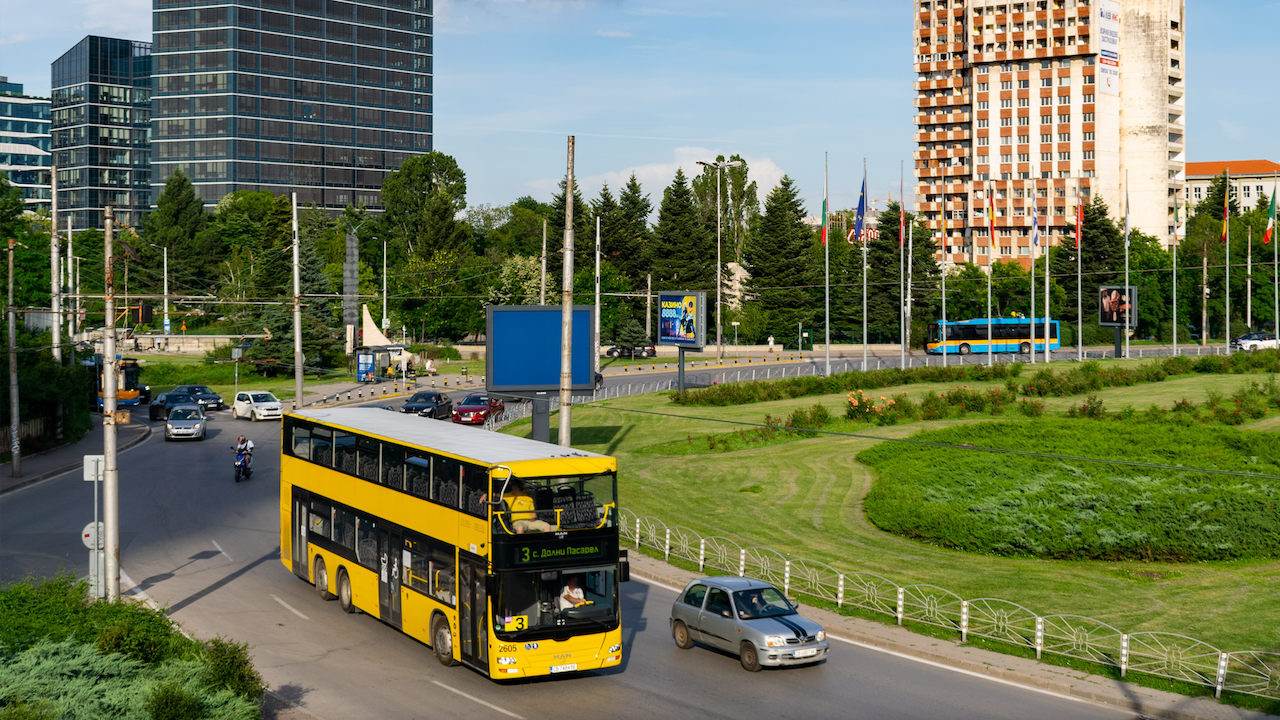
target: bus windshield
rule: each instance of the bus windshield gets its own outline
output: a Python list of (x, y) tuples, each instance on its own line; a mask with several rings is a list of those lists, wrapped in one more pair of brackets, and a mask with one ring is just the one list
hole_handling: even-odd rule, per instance
[[(613, 527), (616, 521), (616, 475), (612, 473), (587, 476), (512, 478), (506, 481), (501, 503), (495, 509), (495, 532), (513, 534)], [(494, 481), (497, 491), (501, 481)]]
[(499, 638), (512, 640), (527, 632), (570, 627), (594, 626), (611, 630), (617, 623), (617, 596), (616, 565), (585, 568), (545, 571), (520, 571), (501, 574), (498, 597), (494, 601), (495, 627)]

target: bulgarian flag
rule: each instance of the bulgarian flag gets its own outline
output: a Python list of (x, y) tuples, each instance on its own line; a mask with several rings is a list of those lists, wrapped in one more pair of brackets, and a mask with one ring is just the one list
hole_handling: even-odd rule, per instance
[(1077, 203), (1076, 222), (1075, 245), (1075, 249), (1080, 249), (1080, 245), (1082, 233), (1084, 207), (1080, 197), (1079, 190), (1077, 187)]
[(1231, 189), (1228, 170), (1226, 177), (1226, 181), (1224, 184), (1224, 199), (1223, 222), (1221, 237), (1219, 242), (1226, 243), (1229, 229), (1229, 197)]
[(824, 195), (822, 207), (822, 225), (821, 236), (822, 244), (826, 247), (828, 239), (828, 203), (826, 178), (824, 176)]
[(1272, 238), (1276, 221), (1276, 206), (1275, 189), (1273, 186), (1273, 193), (1270, 199), (1270, 207), (1267, 227), (1263, 239), (1263, 244), (1268, 244)]

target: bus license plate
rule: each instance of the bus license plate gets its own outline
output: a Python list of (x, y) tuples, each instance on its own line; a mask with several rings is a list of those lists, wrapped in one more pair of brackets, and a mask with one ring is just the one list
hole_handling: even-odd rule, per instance
[(552, 666), (550, 669), (551, 673), (559, 673), (564, 672), (575, 671), (579, 668), (577, 663), (571, 663), (562, 665)]
[(793, 658), (803, 658), (812, 657), (816, 655), (818, 651), (816, 648), (810, 648), (808, 649), (801, 649), (794, 651)]

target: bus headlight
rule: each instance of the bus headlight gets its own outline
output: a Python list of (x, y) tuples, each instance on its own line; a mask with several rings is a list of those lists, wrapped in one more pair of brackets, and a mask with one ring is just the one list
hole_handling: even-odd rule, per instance
[(768, 636), (765, 640), (767, 647), (782, 647), (786, 645), (786, 642), (784, 638), (780, 636)]
[(513, 657), (499, 657), (496, 662), (500, 665), (513, 665), (517, 663), (517, 659)]
[(608, 651), (610, 654), (620, 652), (621, 648), (621, 644), (615, 644), (610, 647)]

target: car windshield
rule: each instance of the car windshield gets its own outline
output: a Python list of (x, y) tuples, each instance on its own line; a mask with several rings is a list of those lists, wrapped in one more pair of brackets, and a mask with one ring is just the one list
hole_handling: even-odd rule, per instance
[(190, 386), (186, 391), (190, 393), (205, 394), (213, 394), (212, 390), (206, 386)]
[(791, 615), (797, 612), (794, 608), (776, 588), (768, 587), (733, 592), (734, 604), (740, 619), (755, 619)]
[(468, 395), (461, 404), (464, 405), (487, 405), (488, 401), (487, 396), (481, 395)]
[(182, 393), (171, 393), (166, 396), (166, 402), (171, 405), (193, 403), (194, 399), (191, 395)]
[(430, 402), (434, 401), (434, 394), (430, 393), (420, 393), (413, 395), (409, 402), (420, 403)]
[(500, 577), (499, 593), (493, 605), (495, 612), (494, 624), (499, 638), (512, 639), (530, 631), (558, 629), (568, 626), (612, 626), (616, 618), (617, 596), (616, 568), (611, 566), (575, 569), (503, 573)]
[(252, 393), (251, 398), (253, 402), (257, 403), (278, 402), (277, 398), (272, 393)]
[(183, 420), (197, 420), (201, 418), (197, 410), (192, 409), (180, 408), (172, 411), (169, 418), (170, 421)]

